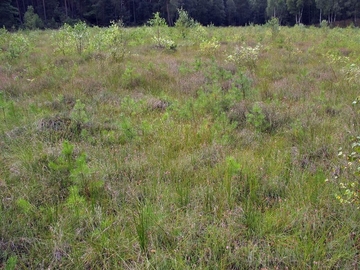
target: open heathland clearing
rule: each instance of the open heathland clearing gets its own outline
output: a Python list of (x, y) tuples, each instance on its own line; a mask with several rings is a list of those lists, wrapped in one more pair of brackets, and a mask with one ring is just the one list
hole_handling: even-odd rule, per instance
[(8, 32), (2, 28), (0, 37), (0, 269), (357, 269), (360, 258), (360, 226), (358, 161), (360, 126), (358, 98), (360, 91), (360, 28), (279, 27), (274, 21), (262, 26), (218, 28), (195, 25), (188, 27), (165, 27), (155, 16), (151, 26), (127, 28), (115, 23), (106, 28), (91, 28), (82, 23), (72, 26), (66, 25), (58, 30)]

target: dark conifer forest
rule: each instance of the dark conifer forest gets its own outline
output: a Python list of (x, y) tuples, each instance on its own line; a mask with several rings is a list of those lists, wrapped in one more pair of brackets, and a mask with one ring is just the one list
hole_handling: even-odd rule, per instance
[(166, 19), (169, 26), (173, 25), (177, 18), (177, 9), (182, 8), (188, 12), (190, 16), (203, 25), (228, 26), (239, 26), (253, 24), (263, 24), (272, 17), (277, 17), (282, 25), (292, 25), (296, 24), (315, 25), (324, 20), (333, 25), (346, 21), (348, 25), (352, 23), (357, 26), (360, 13), (360, 0), (355, 0), (0, 0), (0, 25), (8, 28), (24, 28), (24, 20), (26, 12), (29, 9), (38, 15), (38, 28), (56, 28), (66, 23), (73, 23), (80, 20), (92, 25), (107, 26), (114, 20), (122, 20), (126, 26), (138, 26), (146, 23), (153, 13), (160, 12), (161, 16)]

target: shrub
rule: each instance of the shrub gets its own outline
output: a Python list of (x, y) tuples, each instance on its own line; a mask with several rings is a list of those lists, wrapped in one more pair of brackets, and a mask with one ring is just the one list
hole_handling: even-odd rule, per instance
[(246, 115), (247, 122), (254, 126), (257, 131), (264, 132), (273, 132), (275, 131), (284, 125), (289, 122), (290, 119), (287, 113), (284, 113), (286, 109), (285, 108), (279, 109), (279, 104), (269, 104), (261, 102), (257, 102), (253, 104), (252, 109)]
[(271, 29), (272, 37), (274, 39), (275, 39), (280, 31), (280, 28), (279, 19), (275, 17), (272, 17), (271, 20), (267, 21), (266, 25)]
[(220, 46), (220, 44), (218, 40), (214, 37), (210, 40), (203, 40), (200, 44), (200, 50), (202, 54), (207, 55), (214, 55)]
[(27, 56), (30, 50), (30, 44), (28, 38), (27, 38), (21, 33), (15, 33), (11, 35), (9, 42), (9, 47), (7, 51), (7, 54), (8, 58), (13, 59), (19, 58), (21, 56)]
[(60, 29), (52, 34), (52, 38), (56, 47), (55, 52), (60, 52), (64, 55), (65, 55), (72, 51), (72, 50), (74, 46), (74, 42), (71, 36), (72, 27), (69, 25), (65, 23)]
[(155, 36), (154, 35), (153, 40), (155, 43), (157, 48), (159, 48), (171, 50), (175, 50), (177, 46), (177, 45), (173, 40), (169, 39), (162, 38), (158, 38)]
[(247, 103), (243, 100), (243, 101), (237, 103), (230, 109), (228, 113), (228, 117), (231, 122), (238, 122), (236, 123), (240, 126), (243, 126), (246, 122), (246, 116), (249, 112)]
[(186, 38), (188, 34), (189, 30), (189, 28), (193, 27), (197, 24), (196, 23), (193, 18), (190, 17), (187, 11), (186, 11), (182, 8), (177, 10), (178, 12), (178, 16), (179, 16), (176, 22), (175, 21), (175, 26), (178, 30), (179, 31), (182, 38)]
[(112, 21), (110, 26), (103, 33), (103, 37), (105, 44), (105, 49), (110, 52), (111, 58), (116, 61), (119, 61), (123, 59), (125, 55), (126, 51), (126, 44), (127, 40), (126, 39), (124, 25), (122, 21), (121, 20), (117, 22), (113, 21)]
[(256, 130), (260, 132), (268, 130), (268, 129), (270, 126), (270, 124), (259, 103), (255, 103), (252, 108), (252, 109), (246, 116), (247, 122), (254, 126)]
[(206, 28), (199, 23), (196, 23), (189, 34), (190, 37), (192, 41), (197, 42), (202, 42), (208, 39), (208, 33)]
[(54, 42), (57, 47), (56, 51), (60, 51), (64, 55), (69, 53), (75, 50), (78, 54), (82, 54), (88, 46), (89, 42), (89, 30), (85, 22), (77, 22), (73, 27), (65, 23), (59, 30), (52, 35)]
[(5, 29), (5, 27), (1, 28), (0, 29), (0, 56), (1, 54), (1, 53), (7, 49), (10, 37), (10, 36), (9, 32)]
[(233, 54), (228, 55), (226, 59), (229, 62), (235, 63), (238, 67), (245, 67), (249, 69), (253, 74), (254, 72), (256, 67), (262, 45), (258, 44), (254, 47), (244, 45), (239, 47), (236, 47)]
[(72, 35), (74, 39), (76, 46), (76, 47), (78, 54), (82, 54), (88, 42), (89, 36), (89, 31), (87, 26), (85, 22), (79, 22), (75, 24), (72, 29)]

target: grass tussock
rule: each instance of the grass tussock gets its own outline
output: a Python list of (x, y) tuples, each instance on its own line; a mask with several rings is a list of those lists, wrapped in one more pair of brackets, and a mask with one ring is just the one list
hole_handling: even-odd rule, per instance
[[(87, 29), (94, 35), (79, 49), (76, 43), (61, 43), (53, 31), (38, 31), (23, 33), (5, 33), (0, 38), (0, 184), (0, 269), (291, 269), (356, 269), (359, 261), (360, 242), (359, 211), (354, 203), (342, 203), (337, 197), (343, 177), (350, 178), (338, 156), (339, 147), (349, 150), (350, 139), (359, 135), (359, 113), (353, 102), (359, 94), (360, 67), (358, 29), (281, 28), (275, 37), (268, 27), (251, 26), (242, 28), (193, 28), (186, 40), (180, 38), (172, 27), (161, 32), (173, 42), (171, 47), (155, 46), (150, 27), (121, 28), (121, 43), (101, 43), (101, 34), (107, 35), (106, 29)], [(27, 48), (12, 42), (21, 53), (16, 55), (8, 45), (11, 37), (17, 35), (28, 42)]]

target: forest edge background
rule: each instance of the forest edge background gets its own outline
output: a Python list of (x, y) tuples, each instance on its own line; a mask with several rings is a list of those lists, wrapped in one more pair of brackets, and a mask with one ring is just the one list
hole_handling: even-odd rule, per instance
[(161, 16), (166, 19), (168, 25), (173, 26), (178, 16), (177, 9), (182, 8), (188, 12), (190, 16), (203, 25), (228, 26), (240, 26), (252, 24), (262, 24), (272, 17), (277, 17), (281, 25), (289, 25), (300, 24), (311, 25), (318, 24), (325, 19), (330, 25), (343, 26), (350, 25), (359, 26), (360, 1), (356, 0), (231, 0), (1, 0), (0, 5), (0, 26), (9, 29), (27, 28), (24, 23), (27, 12), (30, 6), (37, 19), (35, 24), (36, 28), (57, 28), (66, 23), (72, 24), (80, 20), (92, 25), (103, 26), (108, 26), (111, 21), (121, 19), (126, 26), (137, 26), (145, 24), (155, 12), (160, 12)]

